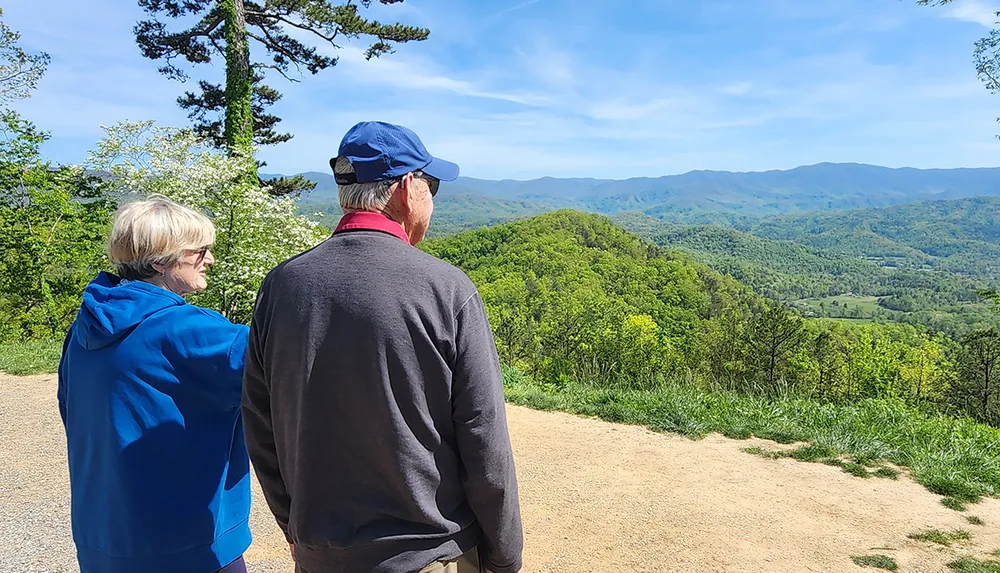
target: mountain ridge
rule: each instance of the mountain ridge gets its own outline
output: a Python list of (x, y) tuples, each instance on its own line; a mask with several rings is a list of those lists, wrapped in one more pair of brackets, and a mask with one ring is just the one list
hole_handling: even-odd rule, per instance
[[(544, 177), (530, 180), (491, 180), (463, 177), (442, 186), (442, 194), (477, 196), (487, 207), (495, 200), (532, 202), (541, 209), (574, 208), (610, 215), (628, 211), (639, 211), (668, 221), (695, 223), (731, 222), (738, 217), (763, 217), (803, 212), (891, 206), (909, 202), (1000, 195), (1000, 167), (986, 167), (943, 169), (893, 168), (857, 163), (831, 163), (827, 162), (784, 170), (742, 172), (695, 170), (681, 174), (623, 179), (573, 178)], [(307, 172), (302, 175), (318, 184), (316, 189), (301, 196), (300, 203), (305, 204), (336, 203), (336, 188), (332, 175), (320, 172)]]

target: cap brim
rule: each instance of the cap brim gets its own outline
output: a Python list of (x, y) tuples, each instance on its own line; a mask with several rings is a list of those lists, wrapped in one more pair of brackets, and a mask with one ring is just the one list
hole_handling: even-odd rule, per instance
[(421, 171), (439, 180), (448, 182), (456, 180), (459, 176), (459, 166), (454, 163), (434, 157), (433, 156), (431, 161), (428, 165), (421, 169)]

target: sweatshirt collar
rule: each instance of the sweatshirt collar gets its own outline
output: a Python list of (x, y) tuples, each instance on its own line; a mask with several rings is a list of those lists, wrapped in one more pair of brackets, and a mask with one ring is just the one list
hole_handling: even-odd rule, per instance
[(390, 234), (409, 244), (409, 239), (400, 224), (381, 213), (365, 211), (352, 211), (344, 214), (334, 232), (336, 234), (343, 231), (356, 230), (374, 230)]

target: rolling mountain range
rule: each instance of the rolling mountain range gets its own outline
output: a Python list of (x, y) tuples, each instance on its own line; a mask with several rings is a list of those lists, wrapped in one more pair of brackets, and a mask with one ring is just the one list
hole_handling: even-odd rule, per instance
[[(571, 208), (611, 215), (627, 211), (638, 211), (671, 222), (702, 223), (733, 221), (741, 217), (761, 217), (804, 212), (891, 206), (909, 202), (1000, 195), (1000, 168), (938, 169), (888, 168), (869, 165), (824, 163), (783, 171), (749, 172), (694, 171), (680, 175), (619, 180), (580, 178), (559, 179), (548, 177), (526, 181), (503, 180), (495, 181), (463, 177), (442, 186), (441, 200), (469, 195), (481, 210), (496, 209), (523, 216), (558, 208)], [(303, 195), (303, 205), (336, 203), (336, 186), (330, 173), (309, 172), (302, 175), (318, 184), (316, 189)]]

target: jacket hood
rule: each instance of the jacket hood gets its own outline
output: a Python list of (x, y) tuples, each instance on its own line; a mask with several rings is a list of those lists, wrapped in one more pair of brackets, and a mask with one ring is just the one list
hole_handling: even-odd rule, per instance
[(111, 273), (101, 272), (85, 289), (79, 314), (76, 321), (73, 336), (75, 341), (87, 349), (98, 349), (114, 343), (123, 337), (137, 325), (150, 316), (169, 307), (187, 304), (183, 298), (176, 294), (154, 285), (139, 281), (124, 281)]

